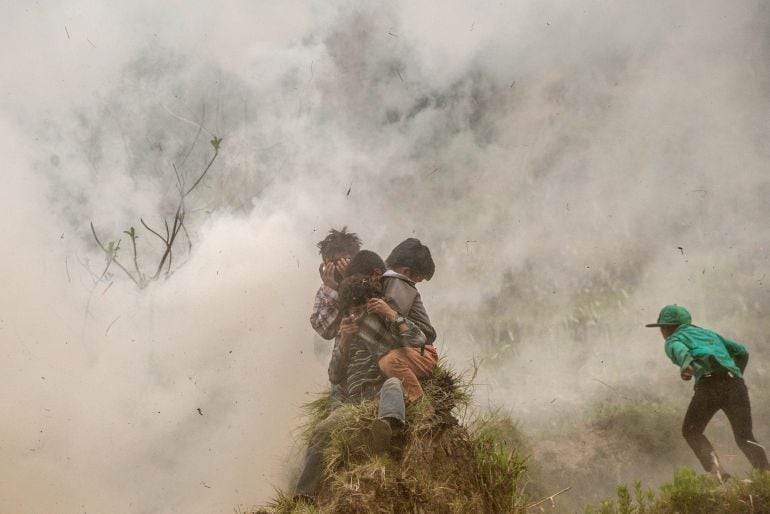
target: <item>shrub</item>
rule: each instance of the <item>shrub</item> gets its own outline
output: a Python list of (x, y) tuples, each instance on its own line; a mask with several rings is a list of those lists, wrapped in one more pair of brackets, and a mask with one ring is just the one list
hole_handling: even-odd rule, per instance
[(611, 499), (603, 500), (598, 507), (588, 506), (585, 511), (588, 514), (694, 514), (733, 513), (770, 513), (770, 473), (754, 472), (750, 479), (745, 480), (731, 479), (722, 485), (712, 476), (699, 474), (690, 468), (682, 467), (675, 474), (673, 482), (662, 485), (658, 498), (652, 491), (642, 492), (641, 482), (635, 482), (635, 497), (633, 501), (625, 485), (617, 488), (617, 503)]

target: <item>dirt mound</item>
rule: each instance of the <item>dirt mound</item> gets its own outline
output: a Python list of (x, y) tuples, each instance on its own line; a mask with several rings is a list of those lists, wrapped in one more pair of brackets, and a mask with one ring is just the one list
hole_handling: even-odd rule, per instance
[[(466, 411), (469, 398), (469, 381), (441, 364), (431, 379), (425, 383), (426, 400), (407, 406), (407, 428), (394, 439), (391, 449), (384, 453), (374, 452), (370, 440), (369, 427), (376, 414), (376, 402), (345, 406), (344, 419), (324, 450), (325, 472), (314, 505), (280, 492), (270, 505), (259, 509), (254, 513), (358, 513), (363, 512), (386, 513), (465, 513), (469, 512), (504, 513), (523, 511), (526, 500), (523, 490), (526, 471), (524, 460), (517, 451), (512, 437), (502, 437), (503, 432), (510, 435), (515, 426), (510, 420), (492, 416), (474, 419), (465, 424), (457, 420)], [(312, 433), (313, 428), (328, 412), (328, 401), (322, 398), (308, 406), (310, 418), (305, 433)]]

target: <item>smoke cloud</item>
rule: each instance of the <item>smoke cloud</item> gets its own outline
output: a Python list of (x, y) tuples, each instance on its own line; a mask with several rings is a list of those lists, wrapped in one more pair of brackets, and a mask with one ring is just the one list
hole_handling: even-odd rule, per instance
[[(0, 512), (222, 512), (267, 501), (276, 488), (286, 488), (298, 462), (300, 405), (325, 388), (327, 349), (315, 341), (307, 320), (318, 280), (316, 243), (330, 228), (346, 225), (383, 256), (404, 237), (416, 236), (432, 248), (438, 273), (420, 289), (439, 333), (440, 352), (459, 368), (482, 357), (478, 402), (503, 406), (527, 427), (536, 427), (619, 391), (653, 390), (686, 401), (689, 394), (662, 352), (660, 335), (644, 327), (667, 302), (685, 304), (699, 323), (746, 343), (753, 356), (748, 380), (758, 388), (770, 384), (767, 351), (768, 184), (767, 106), (770, 95), (768, 6), (761, 2), (550, 2), (422, 2), (266, 2), (101, 4), (85, 0), (6, 7), (2, 33), (5, 76), (0, 89), (0, 147), (5, 158), (0, 226), (6, 242), (1, 257), (0, 330), (3, 422), (0, 434)], [(106, 262), (91, 233), (91, 221), (104, 242), (121, 240), (120, 259), (133, 270), (129, 226), (139, 231), (137, 265), (152, 274), (164, 246), (139, 220), (161, 233), (178, 200), (177, 180), (190, 185), (213, 156), (212, 138), (223, 137), (219, 155), (204, 181), (186, 200), (186, 234), (173, 263), (174, 274), (140, 290), (115, 266), (98, 282)], [(768, 442), (768, 411), (754, 404), (757, 437)]]

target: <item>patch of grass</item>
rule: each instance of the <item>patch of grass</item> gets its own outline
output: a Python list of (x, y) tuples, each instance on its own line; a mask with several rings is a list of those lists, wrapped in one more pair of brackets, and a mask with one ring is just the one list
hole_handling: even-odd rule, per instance
[(448, 365), (442, 357), (431, 377), (424, 381), (423, 386), (426, 397), (437, 412), (451, 413), (468, 407), (472, 398), (473, 381), (479, 368), (475, 363), (471, 373), (465, 372), (459, 372)]
[(527, 473), (526, 458), (521, 458), (516, 448), (512, 446), (506, 441), (498, 438), (491, 432), (476, 435), (472, 440), (475, 472), (481, 490), (485, 494), (487, 502), (496, 512), (511, 512), (524, 506), (523, 496), (519, 490), (520, 481)]
[(331, 397), (328, 391), (323, 393), (318, 393), (313, 401), (307, 403), (302, 406), (306, 419), (304, 423), (300, 425), (299, 430), (302, 440), (308, 442), (317, 425), (322, 421), (331, 413)]
[(469, 426), (469, 430), (475, 438), (489, 437), (504, 442), (509, 446), (517, 449), (520, 454), (527, 454), (531, 453), (530, 444), (520, 427), (512, 418), (498, 409), (476, 417)]
[(649, 401), (630, 403), (603, 402), (596, 409), (592, 422), (593, 426), (605, 432), (613, 434), (631, 444), (640, 450), (652, 455), (664, 455), (674, 451), (680, 441), (681, 414), (672, 406), (657, 402)]
[(323, 511), (318, 508), (310, 502), (302, 499), (296, 498), (278, 490), (275, 498), (265, 507), (252, 512), (251, 514), (323, 514)]
[(369, 435), (369, 428), (372, 422), (377, 416), (377, 403), (373, 401), (368, 401), (357, 404), (346, 405), (339, 408), (341, 417), (331, 434), (330, 442), (324, 450), (325, 473), (331, 475), (344, 466), (349, 466), (370, 459), (373, 454), (370, 446)]
[(693, 514), (738, 513), (754, 514), (770, 512), (770, 473), (762, 473), (755, 471), (749, 480), (730, 479), (722, 485), (712, 476), (699, 474), (690, 468), (682, 467), (676, 472), (673, 482), (661, 485), (659, 497), (652, 491), (643, 491), (640, 481), (635, 482), (633, 498), (626, 486), (618, 486), (617, 491), (617, 499), (608, 499), (601, 502), (598, 507), (589, 506), (585, 509), (586, 514)]

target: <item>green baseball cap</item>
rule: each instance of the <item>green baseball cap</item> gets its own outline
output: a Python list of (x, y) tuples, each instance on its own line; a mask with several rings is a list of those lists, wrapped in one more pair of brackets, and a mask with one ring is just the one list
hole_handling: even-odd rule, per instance
[(690, 314), (687, 309), (679, 305), (674, 304), (666, 306), (661, 310), (656, 323), (647, 324), (646, 327), (677, 326), (687, 324), (691, 324), (692, 319)]

